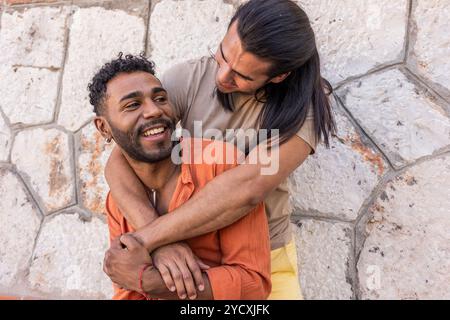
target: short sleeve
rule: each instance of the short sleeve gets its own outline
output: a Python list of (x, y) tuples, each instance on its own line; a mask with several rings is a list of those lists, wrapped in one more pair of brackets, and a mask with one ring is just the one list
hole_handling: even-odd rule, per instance
[(186, 116), (191, 100), (192, 102), (193, 84), (193, 74), (195, 70), (195, 65), (193, 61), (188, 61), (176, 65), (167, 70), (161, 77), (160, 79), (163, 86), (167, 91), (169, 99), (174, 109), (177, 121), (182, 120)]
[(317, 144), (317, 138), (315, 133), (314, 120), (314, 116), (310, 113), (309, 113), (304, 123), (300, 129), (296, 134), (299, 137), (305, 141), (311, 148), (311, 154), (314, 154), (316, 150)]

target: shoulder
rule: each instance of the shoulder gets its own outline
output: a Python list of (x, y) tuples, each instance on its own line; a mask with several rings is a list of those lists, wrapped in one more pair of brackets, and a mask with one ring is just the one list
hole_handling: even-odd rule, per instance
[(208, 57), (203, 57), (199, 59), (193, 59), (185, 61), (181, 63), (176, 64), (167, 70), (162, 76), (161, 81), (164, 86), (169, 85), (174, 82), (178, 82), (182, 79), (187, 79), (201, 81), (202, 77), (206, 74), (215, 73), (216, 69), (216, 62), (212, 58)]
[(208, 165), (231, 164), (237, 164), (239, 156), (244, 154), (233, 144), (219, 140), (211, 140), (211, 139), (184, 137), (181, 142), (181, 147), (183, 151), (182, 163), (194, 163)]
[(197, 138), (183, 138), (181, 143), (182, 153), (182, 160), (183, 164), (188, 165), (191, 171), (196, 173), (196, 175), (204, 175), (209, 178), (214, 177), (236, 166), (246, 158), (243, 153), (237, 149), (235, 145), (223, 141)]

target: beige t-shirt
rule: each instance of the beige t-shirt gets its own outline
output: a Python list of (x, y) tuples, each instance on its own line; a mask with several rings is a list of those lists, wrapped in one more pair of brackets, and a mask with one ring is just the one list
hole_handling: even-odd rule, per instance
[[(225, 110), (220, 103), (215, 93), (215, 77), (218, 69), (217, 64), (212, 58), (204, 57), (203, 58), (189, 61), (176, 65), (170, 69), (162, 76), (161, 81), (175, 110), (177, 119), (181, 121), (182, 128), (189, 131), (192, 137), (201, 138), (205, 131), (211, 129), (220, 130), (227, 141), (236, 141), (235, 136), (227, 134), (226, 129), (244, 129), (241, 133), (247, 129), (258, 129), (258, 117), (262, 109), (262, 104), (254, 99), (253, 95), (234, 93), (233, 98), (235, 110), (233, 112)], [(268, 217), (272, 250), (284, 246), (291, 240), (290, 219), (291, 208), (289, 209), (287, 180), (269, 194), (265, 200), (266, 212)], [(309, 114), (304, 124), (297, 134), (301, 138), (311, 146), (314, 153), (317, 143), (314, 132), (314, 123), (312, 114)], [(194, 121), (202, 121), (202, 131), (194, 130)]]

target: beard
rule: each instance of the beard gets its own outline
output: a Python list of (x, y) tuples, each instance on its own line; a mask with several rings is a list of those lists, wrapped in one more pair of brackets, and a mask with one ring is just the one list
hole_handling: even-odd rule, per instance
[(159, 124), (165, 125), (166, 129), (173, 133), (175, 129), (175, 125), (172, 121), (165, 119), (158, 119), (156, 120), (150, 121), (136, 128), (125, 132), (111, 126), (112, 135), (114, 140), (120, 148), (124, 150), (131, 158), (139, 162), (154, 163), (167, 159), (170, 155), (176, 142), (172, 142), (172, 140), (158, 142), (152, 150), (148, 150), (144, 149), (140, 141), (141, 135), (145, 129), (151, 126)]

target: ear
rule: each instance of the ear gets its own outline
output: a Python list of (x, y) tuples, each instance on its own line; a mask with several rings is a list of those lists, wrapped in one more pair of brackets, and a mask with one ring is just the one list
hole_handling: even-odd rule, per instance
[(291, 73), (292, 72), (288, 72), (283, 74), (282, 74), (275, 77), (270, 80), (271, 83), (279, 83), (285, 80)]
[(105, 139), (111, 139), (112, 137), (111, 129), (110, 128), (109, 124), (105, 118), (106, 117), (100, 116), (96, 116), (94, 119), (94, 123), (97, 129)]

